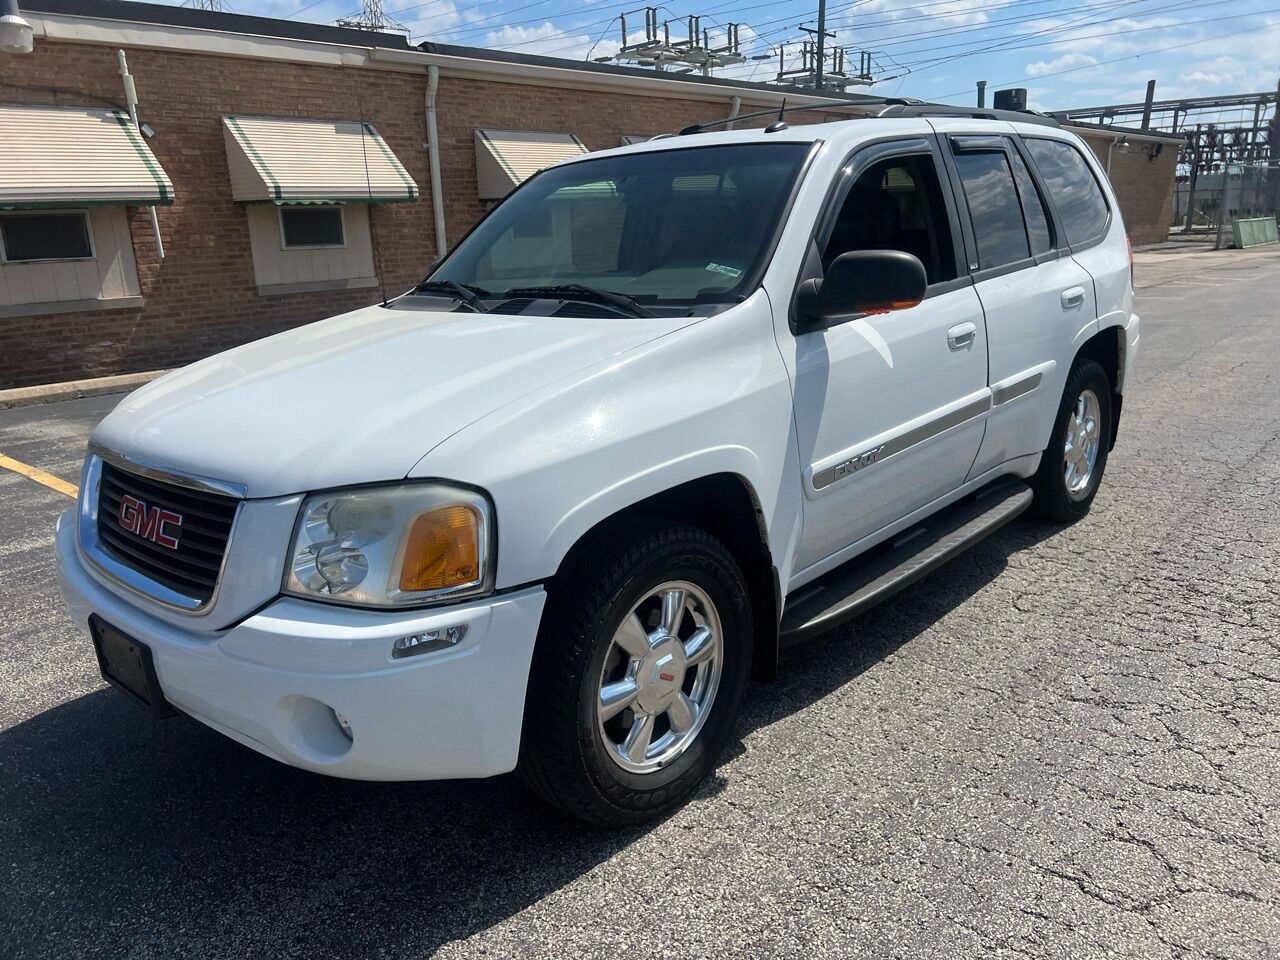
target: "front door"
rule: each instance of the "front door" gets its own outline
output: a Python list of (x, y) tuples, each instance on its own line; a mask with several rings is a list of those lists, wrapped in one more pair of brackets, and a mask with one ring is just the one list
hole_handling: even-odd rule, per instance
[(916, 307), (879, 315), (867, 315), (820, 332), (801, 334), (796, 341), (795, 417), (805, 492), (803, 526), (792, 583), (806, 580), (852, 555), (869, 536), (962, 485), (981, 444), (988, 405), (986, 332), (981, 305), (956, 253), (961, 250), (952, 195), (941, 176), (937, 142), (929, 136), (866, 147), (851, 159), (816, 242), (823, 268), (847, 250), (901, 249), (922, 259), (929, 279), (928, 297)]

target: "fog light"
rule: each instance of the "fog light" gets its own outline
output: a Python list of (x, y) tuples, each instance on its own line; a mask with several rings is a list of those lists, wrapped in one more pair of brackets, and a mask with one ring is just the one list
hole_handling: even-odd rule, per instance
[(470, 625), (464, 623), (439, 629), (422, 632), (398, 638), (393, 642), (392, 657), (399, 659), (449, 648), (458, 644), (467, 634)]
[(348, 740), (353, 741), (353, 732), (349, 722), (342, 714), (335, 710), (333, 710), (334, 719)]

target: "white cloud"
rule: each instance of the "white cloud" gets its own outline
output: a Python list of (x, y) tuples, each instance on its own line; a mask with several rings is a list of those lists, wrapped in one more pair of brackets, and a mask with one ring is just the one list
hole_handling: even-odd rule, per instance
[(1079, 68), (1097, 64), (1096, 58), (1084, 54), (1068, 53), (1051, 60), (1034, 62), (1026, 65), (1026, 72), (1028, 77), (1037, 77), (1060, 72), (1064, 70)]
[(871, 0), (856, 4), (856, 17), (862, 17), (870, 13), (882, 13), (894, 19), (900, 19), (907, 16), (918, 17), (927, 16), (931, 28), (938, 25), (962, 25), (982, 23), (989, 20), (984, 8), (991, 6), (989, 0), (936, 0), (922, 13), (917, 8), (922, 6), (912, 0)]
[[(504, 26), (485, 34), (484, 46), (508, 49), (521, 53), (533, 55), (551, 55), (568, 59), (581, 59), (592, 45), (593, 38), (585, 34), (574, 34), (556, 26), (551, 21), (547, 21), (536, 27), (514, 26)], [(603, 42), (595, 55), (606, 55), (618, 49), (615, 40), (608, 50)]]

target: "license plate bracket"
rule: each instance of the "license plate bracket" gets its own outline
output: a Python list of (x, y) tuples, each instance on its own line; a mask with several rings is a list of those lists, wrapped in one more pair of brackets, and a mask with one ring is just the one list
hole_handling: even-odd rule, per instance
[(151, 650), (147, 645), (127, 635), (94, 614), (89, 617), (90, 631), (101, 674), (104, 680), (158, 718), (174, 716), (176, 712), (163, 695), (156, 672)]

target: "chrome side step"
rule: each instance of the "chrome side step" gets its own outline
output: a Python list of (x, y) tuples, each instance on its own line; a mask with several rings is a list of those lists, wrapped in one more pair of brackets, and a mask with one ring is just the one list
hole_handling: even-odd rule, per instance
[(899, 592), (1005, 525), (1031, 506), (1032, 492), (1024, 481), (1008, 478), (997, 481), (901, 533), (886, 544), (827, 573), (788, 598), (780, 626), (780, 643), (785, 646), (811, 638), (840, 624)]

